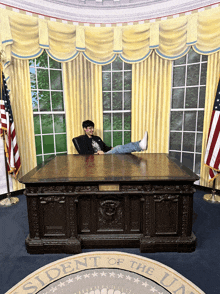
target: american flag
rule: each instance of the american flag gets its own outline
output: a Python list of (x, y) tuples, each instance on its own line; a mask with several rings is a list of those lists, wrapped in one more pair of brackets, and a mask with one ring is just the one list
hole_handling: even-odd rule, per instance
[(210, 181), (217, 177), (220, 170), (220, 79), (219, 81), (216, 96), (212, 113), (210, 125), (208, 136), (206, 151), (205, 156), (205, 164), (210, 167), (209, 172), (209, 179)]
[(1, 88), (2, 88), (0, 100), (0, 136), (5, 136), (5, 149), (7, 161), (7, 168), (8, 172), (12, 174), (16, 177), (18, 173), (21, 166), (20, 158), (19, 153), (18, 146), (16, 140), (16, 135), (15, 131), (13, 118), (12, 111), (10, 104), (9, 96), (9, 92), (7, 88), (6, 80), (4, 76), (3, 71), (0, 76), (1, 78)]

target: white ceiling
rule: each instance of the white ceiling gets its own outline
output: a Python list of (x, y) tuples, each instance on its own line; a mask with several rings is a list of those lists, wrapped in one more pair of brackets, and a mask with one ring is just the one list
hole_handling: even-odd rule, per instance
[(165, 17), (203, 8), (203, 7), (217, 4), (218, 2), (214, 0), (64, 0), (2, 0), (0, 4), (4, 4), (33, 13), (41, 14), (47, 16), (75, 22), (102, 23), (108, 24), (109, 23), (118, 23), (138, 21), (146, 20)]

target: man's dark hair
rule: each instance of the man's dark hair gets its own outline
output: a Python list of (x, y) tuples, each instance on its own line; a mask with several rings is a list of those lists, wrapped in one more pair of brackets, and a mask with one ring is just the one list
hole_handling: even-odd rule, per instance
[(94, 128), (94, 123), (90, 120), (85, 120), (87, 121), (83, 121), (82, 126), (83, 128), (92, 127)]

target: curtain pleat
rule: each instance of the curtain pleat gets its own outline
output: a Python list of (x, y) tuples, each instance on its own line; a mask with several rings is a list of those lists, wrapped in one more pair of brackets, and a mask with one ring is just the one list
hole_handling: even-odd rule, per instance
[[(30, 81), (29, 66), (28, 60), (12, 59), (12, 63), (10, 66), (10, 76), (8, 84), (10, 89), (10, 100), (12, 108), (17, 140), (21, 162), (21, 168), (19, 172), (18, 179), (27, 173), (36, 166), (36, 154), (34, 132), (33, 115), (31, 93)], [(13, 189), (16, 190), (23, 189), (24, 185), (13, 179)]]
[[(206, 146), (207, 142), (211, 116), (213, 109), (214, 102), (216, 94), (217, 87), (219, 79), (220, 71), (220, 52), (218, 52), (213, 54), (208, 57), (207, 74), (206, 86), (205, 109), (204, 115), (203, 130), (202, 153), (201, 160), (200, 183), (200, 185), (208, 187), (212, 187), (213, 186), (213, 182), (208, 182), (209, 176), (209, 169), (208, 167), (204, 165), (204, 159), (206, 150)], [(220, 176), (216, 178), (216, 188), (220, 190)]]
[(148, 150), (145, 152), (152, 153), (169, 153), (169, 129), (170, 111), (171, 89), (171, 84), (172, 62), (170, 61), (161, 59), (154, 51), (148, 59), (138, 64), (134, 64), (132, 67), (132, 123), (131, 127), (132, 133), (132, 141), (141, 140), (146, 129), (149, 135), (148, 144)]
[(5, 53), (8, 47), (10, 52), (6, 52), (8, 60), (12, 56), (23, 59), (28, 59), (35, 58), (42, 54), (44, 48), (48, 54), (54, 59), (60, 62), (67, 62), (76, 58), (81, 51), (90, 62), (102, 65), (113, 62), (117, 53), (125, 61), (131, 63), (138, 63), (146, 59), (150, 56), (151, 50), (155, 49), (158, 55), (165, 59), (177, 59), (187, 54), (188, 51), (192, 45), (194, 50), (201, 54), (211, 54), (220, 50), (219, 42), (220, 38), (220, 7), (216, 7), (215, 9), (201, 10), (187, 15), (183, 14), (179, 17), (163, 19), (159, 19), (155, 22), (141, 23), (133, 25), (113, 26), (97, 26), (76, 25), (69, 23), (64, 23), (43, 19), (40, 17), (27, 15), (6, 9), (0, 8), (0, 45)]
[(64, 94), (66, 114), (67, 143), (67, 148), (68, 154), (78, 154), (72, 142), (72, 138), (80, 135), (84, 134), (82, 126), (82, 122), (87, 119), (92, 120), (95, 124), (95, 134), (102, 137), (103, 129), (102, 97), (102, 66), (94, 64), (90, 62), (80, 53), (78, 57), (74, 60), (63, 64), (64, 90)]

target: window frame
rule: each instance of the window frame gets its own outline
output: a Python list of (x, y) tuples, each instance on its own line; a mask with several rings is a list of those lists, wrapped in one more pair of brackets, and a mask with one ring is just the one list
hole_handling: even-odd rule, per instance
[[(186, 55), (185, 63), (176, 65), (173, 61), (172, 72), (172, 80), (171, 97), (170, 120), (170, 125), (169, 148), (169, 155), (171, 152), (180, 153), (180, 162), (183, 163), (183, 154), (193, 154), (193, 172), (200, 174), (201, 165), (199, 168), (199, 173), (197, 173), (196, 166), (197, 162), (196, 161), (196, 155), (200, 155), (200, 161), (201, 163), (202, 147), (201, 145), (201, 152), (197, 151), (197, 140), (198, 134), (203, 134), (203, 130), (199, 131), (198, 128), (198, 118), (199, 112), (203, 112), (203, 121), (204, 119), (204, 115), (205, 107), (199, 107), (200, 97), (201, 88), (204, 87), (206, 93), (206, 84), (201, 84), (201, 78), (202, 64), (208, 63), (207, 59), (203, 60), (204, 55), (199, 54), (199, 62), (192, 62), (188, 63), (189, 55), (188, 57), (189, 51)], [(198, 89), (197, 104), (197, 108), (186, 108), (186, 92), (188, 88), (194, 88), (197, 87)], [(192, 85), (187, 85), (187, 80), (188, 66), (195, 65), (199, 65), (199, 80), (198, 84)], [(172, 108), (173, 93), (173, 89), (184, 89), (184, 93), (183, 108)], [(185, 80), (183, 86), (174, 86), (174, 67), (180, 67), (185, 65)], [(186, 112), (192, 112), (196, 112), (196, 116), (195, 129), (194, 131), (188, 131), (184, 130), (184, 126), (185, 120), (184, 122)], [(172, 112), (182, 112), (183, 116), (181, 130), (171, 130), (171, 118)], [(194, 140), (193, 151), (188, 151), (184, 150), (183, 145), (183, 138), (185, 133), (190, 133), (194, 134)], [(181, 133), (181, 146), (180, 150), (170, 148), (171, 138), (171, 133)], [(207, 74), (207, 67), (206, 69), (206, 76)]]

